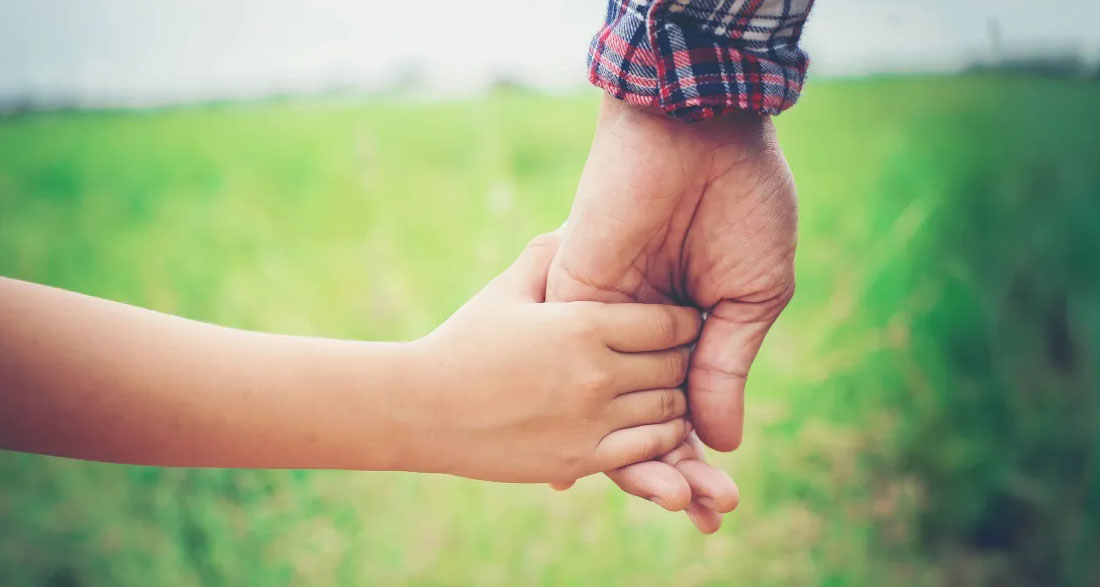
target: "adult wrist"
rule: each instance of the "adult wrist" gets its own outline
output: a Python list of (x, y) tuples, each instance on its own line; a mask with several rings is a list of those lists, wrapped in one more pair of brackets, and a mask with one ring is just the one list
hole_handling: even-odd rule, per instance
[(771, 116), (743, 110), (728, 111), (712, 118), (689, 124), (669, 117), (657, 109), (631, 104), (605, 94), (602, 101), (597, 125), (597, 141), (603, 135), (619, 135), (617, 142), (628, 145), (636, 143), (643, 138), (650, 143), (659, 142), (663, 153), (672, 156), (708, 158), (724, 147), (737, 146), (741, 153), (761, 152), (778, 149), (778, 142)]

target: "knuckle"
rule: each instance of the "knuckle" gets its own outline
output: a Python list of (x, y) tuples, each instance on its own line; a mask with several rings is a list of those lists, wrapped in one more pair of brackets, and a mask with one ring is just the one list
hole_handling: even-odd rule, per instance
[(659, 456), (660, 448), (660, 443), (657, 435), (646, 435), (641, 441), (638, 446), (638, 452), (635, 457), (636, 462), (650, 461)]
[(610, 372), (601, 366), (593, 366), (584, 370), (579, 378), (578, 387), (587, 392), (597, 392), (605, 390), (610, 387), (612, 380), (612, 376)]
[(607, 407), (605, 395), (600, 392), (599, 381), (589, 382), (582, 380), (581, 384), (577, 385), (572, 394), (571, 401), (567, 402), (566, 409), (570, 411), (578, 426), (587, 433), (590, 427), (603, 417)]
[(671, 362), (671, 375), (677, 385), (681, 383), (686, 376), (689, 368), (690, 358), (690, 350), (686, 349), (679, 349), (672, 355)]
[(796, 282), (793, 276), (792, 276), (777, 298), (778, 306), (781, 310), (787, 306), (793, 298), (796, 290)]
[(597, 338), (599, 334), (598, 321), (598, 317), (593, 307), (587, 304), (575, 302), (570, 304), (570, 312), (568, 322), (570, 335), (581, 340), (591, 340)]
[(666, 421), (683, 415), (686, 403), (683, 399), (682, 393), (677, 390), (669, 390), (661, 394), (659, 411), (662, 421)]
[(661, 307), (653, 316), (653, 328), (658, 339), (661, 343), (670, 344), (674, 342), (677, 337), (677, 320), (673, 310), (667, 307)]
[(689, 357), (686, 350), (679, 350), (673, 351), (665, 351), (658, 364), (657, 375), (655, 382), (664, 387), (670, 387), (679, 386), (684, 380), (687, 374)]

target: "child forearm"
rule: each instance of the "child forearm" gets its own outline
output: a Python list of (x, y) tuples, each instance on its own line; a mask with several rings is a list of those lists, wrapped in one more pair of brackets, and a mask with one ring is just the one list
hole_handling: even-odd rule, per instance
[(38, 285), (0, 278), (0, 443), (1, 448), (103, 461), (168, 466), (365, 469), (411, 469), (408, 447), (400, 446), (404, 402), (409, 401), (410, 373), (417, 373), (408, 345), (397, 343), (364, 343), (255, 333), (214, 326)]
[(564, 481), (654, 458), (681, 444), (687, 432), (686, 401), (680, 388), (688, 366), (688, 346), (699, 332), (700, 316), (692, 309), (641, 304), (542, 304), (546, 275), (557, 241), (547, 236), (534, 241), (519, 259), (431, 334), (411, 343), (367, 343), (253, 333), (210, 325), (38, 285), (0, 278), (0, 448), (104, 461), (165, 466), (264, 468), (320, 468), (436, 472), (497, 481), (528, 482)]

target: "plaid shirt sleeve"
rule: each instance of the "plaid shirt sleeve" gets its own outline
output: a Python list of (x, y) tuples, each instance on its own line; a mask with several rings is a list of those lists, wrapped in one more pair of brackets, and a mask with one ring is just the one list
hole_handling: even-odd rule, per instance
[(809, 58), (797, 45), (813, 0), (609, 0), (605, 25), (593, 39), (589, 53), (589, 79), (594, 85), (627, 102), (658, 108), (677, 119), (696, 120), (714, 117), (730, 110), (746, 110), (764, 114), (777, 114), (793, 105), (800, 94)]

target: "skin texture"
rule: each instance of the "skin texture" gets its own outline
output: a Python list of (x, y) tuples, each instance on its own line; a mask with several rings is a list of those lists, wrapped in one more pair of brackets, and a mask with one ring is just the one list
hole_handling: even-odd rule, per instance
[(687, 373), (689, 345), (696, 339), (702, 321), (697, 311), (683, 307), (593, 303), (543, 304), (546, 274), (557, 247), (557, 237), (549, 235), (535, 239), (518, 261), (421, 343), (423, 352), (435, 358), (429, 370), (427, 389), (447, 390), (430, 401), (437, 416), (421, 434), (435, 434), (434, 446), (462, 446), (440, 462), (441, 470), (474, 478), (502, 481), (536, 482), (552, 475), (559, 481), (572, 480), (571, 470), (584, 475), (658, 457), (682, 442), (687, 432), (686, 401), (679, 388)]
[[(559, 251), (548, 275), (547, 299), (686, 304), (709, 313), (692, 358), (688, 382), (690, 414), (699, 438), (712, 448), (728, 452), (740, 446), (744, 413), (744, 390), (749, 368), (769, 328), (793, 295), (797, 215), (795, 185), (769, 118), (742, 112), (694, 124), (685, 124), (605, 96), (595, 136)], [(697, 444), (690, 443), (663, 460), (633, 465), (607, 474), (628, 493), (652, 499), (674, 511), (685, 508), (701, 531), (713, 531), (738, 499), (736, 487), (728, 477), (702, 462), (703, 452)], [(701, 504), (718, 506), (701, 512)]]
[(261, 468), (317, 468), (437, 472), (498, 481), (554, 483), (656, 457), (680, 445), (689, 429), (681, 384), (687, 371), (688, 345), (697, 338), (701, 321), (695, 309), (640, 304), (542, 303), (549, 263), (558, 247), (555, 236), (535, 240), (515, 264), (487, 286), (435, 332), (413, 343), (371, 343), (264, 334), (219, 327), (39, 285), (0, 277), (0, 448), (85, 459), (162, 466)]

